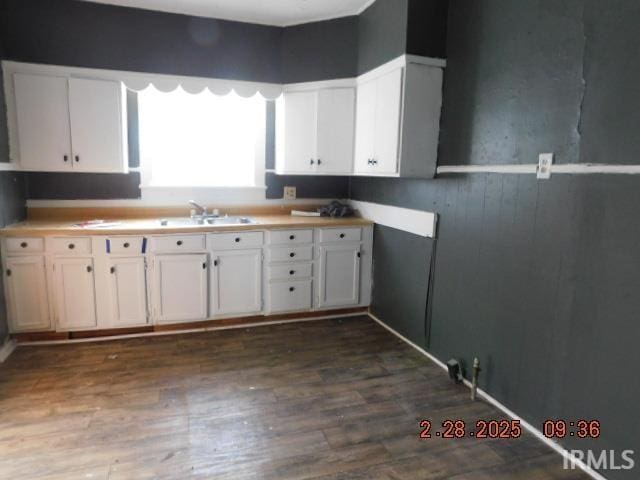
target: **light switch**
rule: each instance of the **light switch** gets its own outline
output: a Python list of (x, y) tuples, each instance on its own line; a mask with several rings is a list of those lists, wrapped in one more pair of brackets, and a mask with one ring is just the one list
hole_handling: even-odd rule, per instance
[(543, 153), (539, 155), (539, 162), (537, 172), (537, 179), (549, 179), (551, 175), (551, 166), (553, 163), (553, 157), (554, 157), (553, 153)]

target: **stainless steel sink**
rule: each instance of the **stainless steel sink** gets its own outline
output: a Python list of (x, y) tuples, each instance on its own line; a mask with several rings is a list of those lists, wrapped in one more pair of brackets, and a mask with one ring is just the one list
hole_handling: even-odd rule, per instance
[(177, 218), (159, 219), (160, 225), (169, 227), (174, 226), (186, 226), (209, 225), (236, 225), (255, 224), (256, 220), (252, 217), (236, 216), (197, 216), (193, 217), (185, 217)]

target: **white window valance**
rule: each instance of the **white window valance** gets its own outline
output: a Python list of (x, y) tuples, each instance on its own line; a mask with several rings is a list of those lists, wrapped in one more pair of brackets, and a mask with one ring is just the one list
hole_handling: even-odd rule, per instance
[(24, 63), (8, 61), (3, 61), (2, 66), (5, 79), (5, 90), (8, 94), (13, 89), (11, 79), (14, 73), (36, 74), (121, 81), (128, 89), (138, 92), (143, 90), (152, 85), (158, 90), (164, 92), (171, 92), (180, 87), (187, 93), (198, 94), (206, 89), (216, 95), (225, 95), (233, 91), (242, 97), (248, 98), (258, 94), (269, 101), (280, 97), (284, 87), (280, 84), (221, 79), (160, 74), (97, 69)]

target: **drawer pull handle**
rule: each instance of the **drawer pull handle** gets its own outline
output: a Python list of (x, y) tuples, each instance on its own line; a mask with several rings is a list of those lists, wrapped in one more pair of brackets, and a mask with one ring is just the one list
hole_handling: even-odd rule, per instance
[(295, 257), (296, 254), (293, 252), (292, 252), (288, 255), (292, 258)]
[(130, 243), (127, 242), (126, 241), (123, 245), (124, 248), (128, 248), (130, 247)]
[(6, 274), (8, 277), (11, 276), (12, 272), (11, 269), (7, 269), (6, 272)]
[(110, 273), (113, 274), (114, 274), (116, 270), (115, 267), (112, 266), (110, 269)]
[(214, 260), (213, 264), (214, 266), (218, 266), (218, 260)]
[(343, 238), (345, 238), (345, 234), (344, 233), (340, 233), (339, 237), (342, 239)]
[(361, 258), (361, 252), (357, 252), (357, 257), (360, 258)]
[(93, 270), (91, 266), (87, 266), (86, 269), (88, 273), (91, 273)]
[(290, 275), (294, 275), (295, 274), (295, 270), (290, 270), (289, 273)]
[(28, 243), (27, 242), (23, 242), (20, 244), (21, 248), (26, 248), (28, 247)]
[(241, 239), (240, 237), (236, 237), (235, 240), (236, 243), (238, 243), (242, 240)]
[(295, 291), (295, 287), (290, 287), (289, 290), (290, 292), (294, 292)]
[(75, 157), (75, 161), (78, 162), (80, 161), (80, 159), (79, 155), (76, 155)]
[(183, 245), (183, 241), (181, 240), (179, 240), (176, 242), (177, 246), (181, 246)]
[(73, 250), (75, 248), (75, 244), (71, 243), (69, 244), (68, 245), (68, 249)]
[(295, 235), (290, 235), (289, 238), (290, 240), (294, 240), (296, 238)]

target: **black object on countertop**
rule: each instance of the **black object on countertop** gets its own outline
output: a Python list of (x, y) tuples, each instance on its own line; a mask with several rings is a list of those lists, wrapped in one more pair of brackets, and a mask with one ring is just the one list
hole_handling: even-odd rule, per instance
[(337, 201), (334, 201), (327, 205), (319, 208), (319, 212), (321, 216), (340, 217), (350, 217), (354, 215), (354, 210), (350, 206), (341, 203)]

